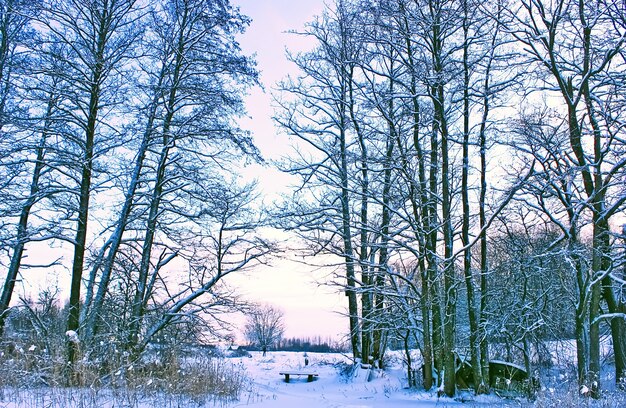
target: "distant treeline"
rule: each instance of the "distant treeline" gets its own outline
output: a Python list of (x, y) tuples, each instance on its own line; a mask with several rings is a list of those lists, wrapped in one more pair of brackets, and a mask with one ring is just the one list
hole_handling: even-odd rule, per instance
[[(309, 337), (301, 338), (295, 337), (282, 339), (271, 347), (270, 350), (281, 351), (317, 352), (323, 353), (338, 352), (346, 352), (349, 350), (348, 345), (340, 341), (333, 340), (329, 337), (325, 338), (318, 336), (313, 338)], [(245, 346), (246, 350), (260, 350), (259, 346), (251, 345)]]

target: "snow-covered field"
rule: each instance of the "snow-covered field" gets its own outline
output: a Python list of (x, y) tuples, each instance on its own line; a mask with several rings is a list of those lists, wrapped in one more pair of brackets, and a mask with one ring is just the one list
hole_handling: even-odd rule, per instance
[[(291, 352), (269, 352), (265, 357), (259, 352), (251, 352), (248, 356), (226, 358), (225, 364), (232, 364), (236, 372), (243, 372), (246, 378), (239, 401), (228, 403), (218, 399), (192, 397), (148, 390), (140, 385), (133, 389), (83, 388), (38, 388), (0, 389), (0, 408), (47, 407), (55, 408), (100, 407), (112, 408), (123, 407), (141, 408), (158, 407), (211, 407), (232, 408), (239, 407), (262, 408), (357, 408), (450, 407), (460, 406), (501, 407), (507, 402), (494, 396), (482, 397), (478, 400), (462, 401), (446, 398), (437, 398), (436, 394), (405, 389), (406, 377), (399, 360), (383, 373), (377, 370), (354, 368), (348, 358), (340, 354), (308, 353), (309, 365), (305, 367), (303, 353)], [(319, 376), (313, 381), (307, 383), (307, 377), (292, 377), (287, 384), (284, 377), (279, 374), (284, 371), (298, 371), (313, 372)], [(187, 358), (187, 364), (194, 365), (194, 355)]]
[[(273, 352), (264, 357), (259, 353), (253, 352), (250, 357), (238, 358), (236, 364), (241, 364), (252, 381), (249, 389), (238, 403), (233, 404), (228, 407), (280, 408), (378, 408), (478, 406), (503, 406), (506, 402), (496, 397), (483, 397), (478, 401), (462, 402), (447, 398), (438, 398), (435, 394), (406, 390), (406, 375), (399, 366), (393, 367), (382, 374), (374, 376), (375, 371), (358, 368), (350, 370), (349, 359), (339, 354), (308, 353), (309, 365), (305, 368), (303, 354), (292, 352)], [(280, 373), (286, 370), (312, 372), (320, 375), (314, 382), (307, 382), (307, 377), (291, 378), (288, 384)]]
[[(435, 391), (411, 390), (406, 388), (407, 383), (400, 353), (388, 352), (386, 371), (364, 369), (359, 366), (353, 366), (349, 358), (337, 353), (307, 353), (309, 363), (306, 367), (304, 354), (297, 352), (268, 352), (265, 357), (259, 352), (251, 352), (248, 356), (228, 357), (218, 363), (217, 380), (225, 381), (226, 372), (234, 373), (244, 384), (237, 402), (227, 402), (222, 398), (205, 394), (192, 395), (168, 392), (164, 389), (151, 387), (152, 377), (144, 378), (145, 383), (136, 383), (131, 387), (114, 388), (100, 387), (67, 388), (49, 387), (27, 388), (0, 388), (0, 408), (50, 407), (57, 408), (101, 407), (106, 408), (150, 408), (214, 407), (227, 408), (247, 407), (254, 408), (392, 408), (465, 407), (524, 407), (563, 408), (572, 406), (605, 407), (617, 407), (626, 406), (626, 394), (622, 393), (604, 396), (601, 400), (592, 401), (580, 398), (576, 388), (576, 382), (559, 375), (543, 386), (536, 401), (502, 399), (494, 395), (475, 397), (470, 393), (460, 393), (455, 399), (438, 397)], [(203, 356), (193, 352), (184, 359), (178, 371), (188, 373), (185, 381), (202, 379), (187, 369), (202, 362)], [(291, 377), (289, 384), (280, 373), (284, 371), (314, 373), (318, 377), (309, 383), (306, 376)], [(165, 387), (173, 385), (166, 382)]]

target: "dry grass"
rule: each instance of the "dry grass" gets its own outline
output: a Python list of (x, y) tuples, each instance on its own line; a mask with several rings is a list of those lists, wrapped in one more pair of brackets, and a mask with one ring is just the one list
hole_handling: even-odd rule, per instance
[(45, 347), (29, 343), (6, 342), (0, 346), (0, 404), (9, 403), (17, 407), (79, 407), (140, 407), (157, 406), (161, 407), (220, 406), (239, 399), (247, 386), (247, 380), (241, 367), (235, 366), (226, 359), (213, 357), (199, 353), (191, 357), (184, 357), (174, 349), (165, 353), (148, 353), (149, 357), (133, 363), (127, 363), (124, 353), (114, 351), (101, 361), (91, 361), (83, 356), (75, 365), (72, 374), (73, 384), (68, 388), (68, 367), (63, 357), (65, 351), (62, 343)]

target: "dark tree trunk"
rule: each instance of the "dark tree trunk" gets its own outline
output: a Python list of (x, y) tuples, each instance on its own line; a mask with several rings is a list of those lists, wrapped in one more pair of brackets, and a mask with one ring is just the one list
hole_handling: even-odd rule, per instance
[(341, 166), (341, 197), (342, 219), (342, 228), (344, 248), (344, 256), (346, 267), (347, 286), (346, 291), (346, 295), (348, 298), (348, 307), (351, 345), (354, 358), (361, 358), (360, 337), (361, 337), (358, 316), (358, 309), (354, 263), (355, 261), (351, 238), (350, 218), (349, 195), (346, 143), (345, 136), (345, 130), (341, 128), (340, 132)]
[(469, 340), (471, 364), (473, 372), (475, 393), (480, 394), (485, 392), (484, 382), (482, 377), (478, 306), (476, 302), (476, 298), (472, 265), (470, 241), (470, 225), (469, 180), (469, 165), (470, 107), (470, 65), (468, 60), (469, 56), (469, 13), (467, 0), (463, 4), (464, 13), (463, 28), (464, 37), (463, 48), (463, 73), (464, 77), (463, 96), (463, 123), (461, 188), (462, 204), (462, 221), (461, 242), (464, 247), (463, 256), (463, 269), (467, 294), (468, 316), (470, 332)]
[(626, 315), (626, 307), (621, 297), (617, 298), (613, 289), (612, 280), (608, 277), (603, 278), (603, 297), (607, 303), (608, 312), (619, 316), (610, 319), (611, 335), (613, 344), (615, 364), (616, 386), (623, 388), (625, 384), (626, 374), (626, 325), (623, 318), (619, 315)]
[[(83, 318), (85, 326), (85, 338), (87, 342), (97, 333), (98, 322), (110, 281), (114, 263), (122, 242), (122, 238), (128, 224), (131, 211), (136, 192), (140, 182), (140, 176), (148, 148), (153, 137), (157, 107), (163, 81), (165, 77), (165, 66), (160, 73), (157, 88), (157, 94), (150, 105), (147, 123), (135, 161), (131, 180), (125, 194), (124, 202), (119, 214), (114, 232), (103, 247), (102, 252), (92, 269), (86, 292)], [(97, 274), (99, 267), (103, 268), (95, 297), (93, 295)]]
[[(185, 37), (186, 31), (193, 22), (188, 21), (190, 17), (188, 10), (184, 9), (181, 13), (176, 40), (176, 49), (170, 87), (167, 91), (167, 98), (164, 102), (164, 109), (166, 113), (162, 126), (162, 145), (156, 172), (153, 190), (151, 196), (148, 216), (142, 248), (137, 286), (133, 300), (130, 319), (127, 348), (132, 351), (139, 342), (139, 335), (146, 306), (150, 297), (148, 280), (152, 263), (152, 252), (156, 234), (161, 204), (167, 179), (167, 171), (169, 164), (169, 155), (175, 144), (175, 138), (171, 133), (171, 129), (177, 107), (177, 100), (181, 78), (181, 74), (184, 70), (185, 60), (188, 52), (187, 45), (189, 39)], [(153, 272), (158, 274), (158, 269)]]
[(348, 102), (350, 118), (357, 137), (360, 150), (360, 189), (359, 239), (360, 245), (359, 252), (359, 264), (361, 271), (361, 316), (362, 320), (361, 329), (361, 358), (363, 363), (370, 364), (372, 356), (373, 340), (373, 271), (373, 264), (371, 266), (369, 252), (370, 244), (368, 239), (369, 190), (368, 151), (365, 138), (355, 112), (353, 66), (347, 70), (348, 94)]
[(51, 124), (50, 120), (55, 104), (54, 90), (49, 97), (44, 125), (39, 143), (36, 150), (36, 159), (31, 179), (29, 195), (21, 210), (19, 221), (17, 227), (16, 242), (13, 248), (13, 252), (0, 298), (0, 339), (3, 334), (5, 322), (8, 315), (9, 307), (20, 267), (24, 248), (28, 240), (28, 220), (33, 206), (39, 198), (39, 181), (44, 167), (45, 151), (46, 143)]
[[(376, 277), (376, 289), (374, 309), (375, 315), (378, 318), (382, 316), (384, 308), (384, 294), (388, 262), (389, 229), (391, 220), (390, 206), (391, 202), (392, 173), (394, 148), (396, 136), (396, 132), (394, 126), (390, 123), (389, 137), (387, 141), (387, 146), (385, 160), (384, 181), (382, 199), (381, 234), (378, 267), (378, 271)], [(383, 342), (384, 334), (384, 329), (379, 326), (383, 323), (377, 320), (377, 326), (374, 331), (373, 340), (374, 344), (373, 351), (373, 358), (379, 362), (378, 366), (382, 368), (382, 359), (384, 351), (384, 346)], [(389, 101), (391, 118), (393, 114), (393, 100)], [(393, 81), (390, 86), (393, 90)]]
[(453, 249), (452, 208), (451, 210), (452, 200), (450, 182), (449, 136), (445, 104), (444, 86), (440, 78), (444, 77), (442, 61), (443, 46), (442, 39), (440, 10), (435, 10), (434, 19), (432, 26), (432, 47), (433, 69), (437, 78), (431, 89), (431, 96), (434, 111), (433, 134), (441, 134), (441, 178), (442, 194), (441, 201), (444, 251), (443, 270), (443, 309), (444, 313), (442, 322), (443, 334), (444, 393), (449, 396), (453, 396), (456, 390), (455, 373), (455, 357), (453, 352), (455, 343), (455, 333), (456, 297)]
[(479, 136), (480, 162), (479, 216), (480, 236), (479, 235), (480, 255), (480, 302), (478, 335), (480, 344), (480, 355), (483, 383), (487, 390), (489, 381), (485, 381), (489, 378), (489, 361), (488, 342), (486, 334), (487, 318), (486, 319), (487, 299), (487, 278), (489, 270), (487, 249), (488, 245), (487, 236), (486, 198), (487, 190), (487, 157), (486, 153), (487, 147), (486, 136), (487, 118), (490, 109), (489, 100), (489, 68), (485, 78), (485, 95), (483, 99), (483, 116), (480, 127)]
[[(84, 149), (82, 160), (82, 170), (79, 195), (77, 227), (74, 244), (74, 249), (67, 329), (78, 332), (80, 315), (80, 294), (84, 261), (88, 222), (89, 206), (91, 191), (91, 182), (93, 163), (94, 145), (101, 92), (100, 85), (104, 69), (104, 63), (103, 58), (108, 34), (106, 30), (102, 29), (99, 35), (95, 57), (97, 62), (95, 66), (91, 80), (90, 99), (86, 126), (85, 130)], [(77, 343), (68, 340), (68, 360), (72, 366), (75, 361), (77, 349)], [(103, 20), (99, 23), (103, 26), (107, 23)], [(106, 17), (108, 9), (103, 13)]]
[[(412, 115), (411, 129), (412, 133), (412, 143), (417, 156), (418, 174), (417, 184), (413, 174), (408, 174), (409, 169), (408, 160), (402, 149), (402, 144), (399, 138), (397, 143), (401, 156), (403, 169), (406, 178), (409, 182), (409, 194), (415, 226), (415, 234), (419, 247), (420, 255), (418, 261), (421, 281), (422, 295), (420, 299), (420, 306), (422, 317), (423, 342), (422, 353), (424, 361), (423, 374), (424, 388), (428, 390), (433, 387), (433, 369), (434, 365), (433, 346), (433, 337), (431, 327), (433, 319), (432, 309), (434, 305), (431, 287), (433, 276), (432, 270), (437, 268), (434, 253), (436, 245), (436, 235), (432, 235), (434, 228), (431, 212), (436, 210), (436, 201), (433, 197), (437, 193), (433, 190), (429, 191), (429, 181), (426, 174), (427, 157), (422, 148), (422, 142), (420, 136), (420, 109), (417, 85), (417, 70), (414, 59), (414, 53), (407, 12), (404, 2), (400, 1), (398, 3), (401, 13), (401, 21), (408, 66), (410, 73), (410, 84)], [(431, 162), (430, 173), (430, 187), (436, 189), (436, 166), (432, 167)], [(436, 148), (431, 147), (431, 160), (437, 160)], [(435, 146), (436, 137), (430, 141)]]

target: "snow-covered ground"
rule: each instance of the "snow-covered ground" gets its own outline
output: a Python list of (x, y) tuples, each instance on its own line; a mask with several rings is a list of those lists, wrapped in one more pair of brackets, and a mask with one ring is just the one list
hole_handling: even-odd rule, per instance
[[(152, 377), (143, 378), (148, 382), (120, 388), (102, 387), (64, 388), (39, 386), (35, 388), (0, 388), (0, 408), (48, 407), (53, 408), (81, 407), (126, 408), (178, 408), (209, 407), (232, 408), (244, 407), (257, 408), (410, 408), (451, 407), (534, 407), (533, 401), (503, 399), (493, 395), (475, 397), (470, 393), (459, 393), (455, 399), (438, 397), (435, 391), (411, 390), (406, 388), (407, 382), (400, 352), (388, 352), (387, 367), (385, 372), (354, 367), (349, 357), (336, 353), (307, 353), (309, 363), (306, 367), (303, 352), (268, 352), (265, 357), (259, 352), (251, 352), (248, 356), (228, 357), (219, 361), (219, 371), (223, 382), (227, 375), (236, 375), (244, 385), (237, 402), (226, 402), (222, 397), (203, 394), (182, 394), (151, 386)], [(564, 370), (554, 368), (539, 394), (535, 405), (547, 408), (562, 408), (571, 406), (608, 407), (626, 406), (626, 393), (607, 393), (602, 399), (594, 401), (582, 399), (577, 390), (576, 381), (566, 375), (572, 368)], [(194, 372), (187, 369), (203, 362), (202, 350), (196, 350), (187, 355), (178, 371)], [(292, 377), (288, 384), (280, 373), (286, 371), (318, 374), (314, 381), (308, 383), (306, 376)], [(193, 379), (202, 381), (201, 376), (195, 375)]]
[[(131, 387), (113, 388), (105, 386), (68, 388), (38, 386), (34, 387), (0, 388), (0, 408), (20, 408), (46, 406), (51, 408), (88, 407), (116, 408), (121, 407), (138, 408), (161, 407), (209, 407), (232, 408), (240, 407), (261, 408), (389, 408), (460, 407), (500, 407), (510, 402), (494, 396), (482, 396), (476, 401), (469, 393), (465, 398), (465, 402), (461, 402), (462, 396), (455, 399), (437, 397), (436, 392), (427, 392), (406, 389), (406, 376), (399, 355), (390, 351), (388, 360), (389, 368), (385, 371), (365, 369), (353, 365), (349, 358), (338, 353), (307, 353), (309, 365), (305, 366), (305, 354), (298, 352), (268, 352), (265, 357), (259, 352), (252, 352), (247, 356), (227, 357), (219, 364), (223, 369), (236, 373), (243, 373), (243, 387), (238, 402), (226, 402), (218, 396), (177, 394), (151, 386), (152, 380), (147, 378), (145, 383), (136, 383)], [(292, 376), (289, 383), (285, 382), (283, 371), (313, 373), (317, 374), (315, 381), (307, 382), (307, 376)], [(182, 363), (186, 367), (192, 367), (204, 358), (191, 352)]]
[[(241, 350), (229, 351), (221, 349), (221, 353), (233, 355), (217, 361), (205, 349), (189, 349), (171, 373), (179, 373), (170, 377), (140, 376), (124, 384), (122, 370), (115, 373), (124, 386), (111, 387), (110, 383), (81, 387), (66, 388), (45, 386), (41, 381), (33, 381), (16, 388), (0, 387), (0, 408), (17, 408), (36, 407), (65, 408), (69, 407), (136, 408), (162, 407), (166, 408), (209, 407), (232, 408), (240, 407), (265, 408), (343, 408), (475, 407), (534, 406), (533, 401), (503, 399), (493, 395), (475, 397), (469, 392), (460, 392), (454, 399), (438, 397), (436, 391), (408, 389), (405, 369), (402, 363), (402, 353), (390, 351), (386, 355), (386, 371), (365, 369), (353, 365), (349, 357), (338, 353), (308, 353), (306, 367), (304, 352), (268, 352), (266, 356), (259, 352), (246, 353)], [(545, 370), (535, 406), (558, 408), (573, 406), (626, 407), (626, 393), (614, 389), (614, 368), (606, 356), (604, 365), (602, 384), (604, 392), (601, 400), (590, 401), (580, 396), (575, 377), (575, 367), (571, 364), (572, 350), (568, 342), (560, 342), (557, 348), (549, 349), (553, 356), (562, 358), (561, 364)], [(238, 402), (226, 402), (224, 394), (214, 395), (206, 393), (205, 388), (193, 384), (207, 385), (211, 382), (208, 375), (219, 384), (242, 384)], [(293, 376), (288, 384), (281, 372), (315, 373), (318, 377), (309, 383), (306, 376)], [(177, 381), (171, 378), (177, 378), (189, 387), (176, 387)], [(133, 366), (125, 368), (129, 373)]]
[[(349, 359), (339, 354), (308, 353), (309, 365), (305, 367), (303, 353), (287, 352), (272, 352), (263, 357), (260, 353), (252, 352), (251, 356), (234, 359), (235, 364), (240, 364), (252, 381), (248, 390), (242, 396), (242, 400), (227, 407), (280, 408), (377, 408), (480, 406), (503, 406), (506, 402), (494, 396), (481, 397), (479, 401), (462, 402), (447, 398), (437, 398), (436, 394), (406, 390), (406, 375), (398, 365), (368, 380), (376, 372), (359, 368), (350, 370)], [(319, 375), (315, 381), (307, 383), (307, 377), (291, 377), (289, 384), (279, 373), (283, 371), (298, 371), (313, 372)]]

